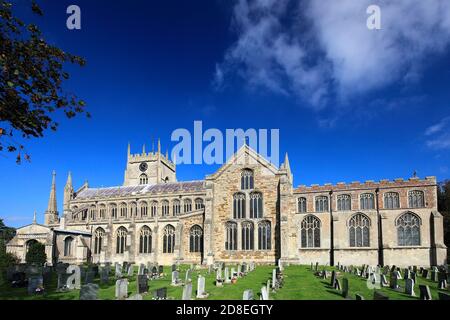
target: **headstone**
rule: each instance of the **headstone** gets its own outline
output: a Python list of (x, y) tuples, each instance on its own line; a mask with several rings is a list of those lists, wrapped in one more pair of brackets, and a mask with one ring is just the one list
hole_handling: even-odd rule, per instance
[(140, 264), (139, 267), (138, 271), (138, 275), (142, 275), (144, 274), (145, 266), (144, 264)]
[(192, 294), (192, 283), (190, 282), (184, 285), (186, 286), (183, 287), (182, 300), (191, 300)]
[(319, 263), (317, 262), (316, 261), (315, 270), (316, 272), (318, 269), (318, 267)]
[(75, 265), (71, 265), (67, 268), (67, 272), (69, 275), (67, 278), (67, 282), (66, 284), (67, 288), (71, 290), (76, 289), (80, 289), (80, 267)]
[(363, 296), (359, 294), (355, 294), (355, 299), (358, 300), (365, 300)]
[(343, 278), (342, 289), (342, 294), (343, 298), (347, 298), (348, 297), (349, 289), (349, 282), (347, 278)]
[(167, 288), (165, 287), (161, 288), (159, 288), (156, 290), (154, 295), (156, 300), (165, 300), (167, 297)]
[(205, 279), (203, 276), (199, 276), (198, 278), (197, 287), (197, 299), (203, 299), (208, 297), (208, 295), (205, 290)]
[(116, 281), (115, 295), (116, 299), (121, 300), (126, 299), (128, 295), (128, 280), (126, 279), (120, 279)]
[(416, 274), (417, 273), (413, 271), (411, 272), (410, 273), (410, 278), (415, 281), (413, 282), (416, 283), (417, 279)]
[(373, 300), (389, 300), (389, 297), (381, 292), (376, 290), (374, 291)]
[(272, 281), (271, 286), (273, 290), (276, 289), (277, 278), (276, 275), (276, 271), (274, 268), (272, 271)]
[(422, 277), (425, 279), (428, 279), (428, 272), (429, 274), (428, 269), (423, 269), (422, 273)]
[(162, 265), (161, 264), (158, 268), (158, 272), (160, 275), (164, 273), (164, 270)]
[(439, 298), (439, 300), (450, 300), (450, 294), (438, 291), (440, 292), (438, 292)]
[(409, 269), (405, 269), (404, 272), (404, 278), (405, 280), (409, 278), (410, 278), (410, 270)]
[(445, 270), (440, 270), (438, 274), (438, 288), (442, 290), (446, 289), (447, 287), (447, 272), (446, 274)]
[(380, 279), (381, 286), (385, 287), (389, 286), (388, 282), (387, 281), (386, 276), (383, 274), (381, 274)]
[(99, 287), (97, 284), (89, 283), (88, 284), (81, 286), (80, 294), (79, 296), (79, 300), (97, 300), (98, 298), (98, 293)]
[(263, 286), (261, 289), (261, 300), (269, 300), (269, 296), (268, 291), (266, 286)]
[(127, 273), (128, 277), (132, 277), (134, 274), (134, 265), (132, 264), (131, 263), (128, 267)]
[(339, 291), (341, 291), (341, 285), (339, 279), (336, 278), (335, 280), (334, 287), (333, 285), (334, 289), (335, 289)]
[(419, 285), (420, 295), (420, 300), (432, 300), (432, 298), (429, 286), (425, 285)]
[(243, 294), (243, 300), (254, 300), (253, 290), (245, 290)]
[(185, 283), (191, 282), (192, 281), (191, 278), (191, 269), (187, 269), (185, 277)]
[(407, 294), (411, 296), (415, 296), (414, 287), (414, 280), (410, 278), (407, 278), (405, 281), (405, 294)]
[(116, 263), (115, 266), (115, 277), (117, 278), (121, 278), (122, 276), (122, 266), (118, 263)]
[(331, 278), (330, 285), (333, 286), (334, 286), (336, 277), (336, 273), (334, 269), (331, 274)]
[(391, 273), (390, 280), (390, 288), (393, 289), (397, 289), (399, 288), (398, 283), (398, 271), (395, 271)]
[(106, 267), (102, 267), (100, 271), (100, 283), (103, 284), (107, 284), (109, 281), (109, 271)]
[(172, 264), (171, 266), (171, 270), (172, 272), (177, 270), (177, 268), (176, 264)]
[(93, 283), (95, 275), (95, 272), (91, 270), (88, 270), (85, 274), (85, 284)]
[(125, 300), (143, 300), (143, 298), (141, 294), (134, 294), (132, 295), (128, 298)]
[(143, 293), (147, 293), (149, 288), (148, 282), (148, 278), (147, 275), (139, 275), (137, 276), (138, 288), (138, 292), (139, 294)]
[(41, 275), (31, 275), (28, 279), (28, 294), (33, 294), (40, 293), (43, 289), (43, 276)]
[(173, 271), (172, 274), (172, 285), (179, 285), (180, 283), (179, 275), (178, 271)]
[(230, 268), (226, 267), (224, 273), (224, 279), (225, 283), (229, 283), (231, 282), (231, 278), (229, 274), (229, 269)]

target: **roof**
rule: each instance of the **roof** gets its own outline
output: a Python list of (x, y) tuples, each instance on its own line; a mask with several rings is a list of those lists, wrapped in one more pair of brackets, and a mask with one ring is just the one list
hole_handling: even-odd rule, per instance
[(77, 200), (81, 200), (97, 198), (110, 198), (123, 197), (133, 195), (137, 196), (147, 194), (158, 194), (160, 193), (165, 194), (187, 192), (205, 191), (205, 186), (204, 181), (189, 181), (185, 182), (164, 183), (130, 186), (122, 186), (103, 188), (87, 188), (78, 193), (75, 198)]

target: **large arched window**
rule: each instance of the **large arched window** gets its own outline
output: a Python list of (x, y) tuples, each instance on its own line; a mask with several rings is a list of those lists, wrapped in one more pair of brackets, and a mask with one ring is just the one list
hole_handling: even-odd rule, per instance
[(371, 210), (375, 209), (375, 205), (374, 196), (372, 193), (364, 193), (360, 195), (360, 209), (363, 210)]
[(297, 212), (300, 213), (306, 213), (307, 211), (307, 201), (305, 197), (299, 197), (297, 200), (297, 208), (298, 206)]
[(162, 210), (162, 216), (168, 216), (169, 214), (169, 201), (165, 200), (164, 199), (161, 203), (162, 207), (161, 206)]
[(421, 221), (419, 217), (415, 214), (410, 212), (406, 212), (397, 219), (396, 224), (398, 239), (398, 246), (416, 246), (420, 245), (420, 229)]
[(249, 169), (243, 169), (241, 173), (241, 188), (242, 190), (253, 189), (254, 187), (254, 178), (253, 171)]
[(271, 248), (271, 225), (269, 221), (261, 221), (258, 225), (258, 249), (261, 250), (270, 250)]
[(148, 213), (148, 205), (146, 201), (141, 201), (140, 204), (140, 213), (141, 217), (147, 217)]
[(113, 219), (117, 219), (117, 205), (113, 203), (111, 204), (110, 205), (110, 215)]
[(425, 207), (424, 194), (424, 192), (419, 190), (412, 190), (414, 191), (410, 191), (408, 195), (409, 205), (410, 208), (421, 208)]
[(203, 232), (202, 228), (198, 225), (194, 225), (190, 230), (190, 252), (202, 252), (203, 250)]
[(127, 229), (123, 227), (119, 227), (116, 234), (116, 253), (119, 254), (123, 254), (125, 251), (126, 247), (127, 233)]
[(147, 226), (143, 226), (140, 231), (139, 251), (140, 254), (146, 254), (151, 253), (152, 243), (152, 233), (151, 229)]
[(354, 215), (349, 221), (349, 237), (350, 247), (370, 247), (370, 237), (369, 233), (370, 229), (370, 219), (364, 214), (359, 213)]
[(384, 194), (384, 208), (387, 209), (396, 209), (400, 208), (399, 195), (397, 192), (388, 192)]
[(93, 206), (90, 206), (89, 211), (89, 219), (92, 220), (96, 220), (96, 214), (97, 210), (95, 205), (91, 205)]
[(94, 241), (94, 254), (99, 254), (102, 252), (103, 240), (105, 233), (104, 229), (103, 229), (99, 227), (95, 230)]
[(174, 252), (175, 240), (175, 228), (171, 225), (167, 225), (163, 230), (163, 253), (172, 253)]
[(184, 213), (187, 213), (192, 212), (192, 200), (190, 199), (185, 199), (183, 200), (184, 208)]
[(121, 203), (120, 206), (120, 217), (122, 218), (126, 218), (127, 216), (127, 204), (125, 203)]
[(101, 219), (105, 219), (106, 217), (106, 206), (105, 204), (101, 204), (99, 207), (99, 218)]
[(254, 250), (254, 226), (252, 222), (248, 221), (244, 221), (241, 226), (242, 230), (242, 239), (241, 237), (242, 243), (242, 250)]
[(151, 216), (153, 217), (157, 216), (158, 212), (158, 202), (156, 201), (152, 201), (151, 206)]
[(69, 236), (64, 239), (64, 256), (72, 256), (73, 254), (73, 244), (74, 238), (70, 236)]
[(316, 212), (324, 212), (328, 211), (328, 197), (326, 196), (317, 196), (315, 200)]
[(148, 184), (148, 179), (147, 175), (143, 173), (144, 174), (141, 174), (139, 178), (139, 182), (141, 185), (144, 184)]
[(302, 220), (301, 225), (301, 247), (304, 248), (312, 248), (312, 247), (316, 248), (320, 247), (320, 231), (321, 225), (320, 220), (316, 217), (312, 215), (308, 215)]
[(204, 208), (204, 204), (203, 199), (199, 198), (196, 198), (195, 201), (195, 210), (199, 210)]
[(226, 236), (225, 249), (228, 250), (237, 250), (237, 223), (233, 222), (227, 222), (225, 226)]
[(138, 215), (137, 209), (137, 205), (136, 202), (132, 202), (130, 205), (130, 217), (137, 217)]
[(262, 218), (263, 216), (263, 198), (261, 193), (259, 192), (254, 192), (250, 194), (250, 218)]
[(351, 209), (351, 196), (348, 194), (341, 194), (337, 196), (337, 210), (340, 211), (350, 211)]
[(233, 217), (236, 219), (245, 218), (246, 198), (245, 194), (241, 193), (235, 193), (233, 197)]
[(173, 200), (173, 215), (176, 216), (180, 214), (181, 208), (180, 201), (178, 199), (174, 199), (176, 200)]

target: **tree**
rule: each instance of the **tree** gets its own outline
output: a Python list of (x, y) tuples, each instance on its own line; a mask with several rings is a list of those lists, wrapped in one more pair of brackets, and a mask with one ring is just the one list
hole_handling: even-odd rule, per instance
[(447, 180), (438, 184), (438, 208), (439, 212), (443, 215), (444, 219), (444, 241), (448, 249), (448, 252), (447, 256), (450, 260), (450, 180)]
[(6, 243), (12, 239), (14, 237), (15, 233), (15, 229), (11, 227), (8, 227), (4, 224), (3, 219), (0, 218), (0, 240), (3, 240), (5, 244)]
[[(89, 117), (89, 113), (85, 112), (85, 102), (77, 98), (74, 94), (66, 92), (62, 89), (64, 80), (69, 79), (69, 74), (62, 68), (67, 63), (85, 66), (85, 59), (66, 52), (61, 49), (46, 42), (39, 28), (34, 24), (27, 24), (12, 14), (12, 4), (5, 0), (0, 0), (0, 152), (8, 151), (17, 153), (16, 162), (21, 164), (22, 158), (29, 161), (30, 157), (22, 143), (17, 142), (16, 138), (20, 137), (21, 140), (43, 137), (45, 129), (57, 130), (58, 123), (50, 117), (58, 110), (62, 110), (69, 119), (83, 112)], [(43, 16), (43, 12), (34, 0), (31, 0), (31, 11), (38, 16)]]
[(14, 254), (6, 252), (6, 243), (13, 238), (15, 233), (15, 229), (5, 226), (2, 219), (0, 219), (0, 286), (6, 278), (6, 272), (9, 267), (19, 263), (19, 260)]
[(47, 261), (47, 257), (45, 251), (45, 245), (37, 241), (30, 244), (26, 255), (26, 263), (32, 265), (43, 266), (43, 264)]

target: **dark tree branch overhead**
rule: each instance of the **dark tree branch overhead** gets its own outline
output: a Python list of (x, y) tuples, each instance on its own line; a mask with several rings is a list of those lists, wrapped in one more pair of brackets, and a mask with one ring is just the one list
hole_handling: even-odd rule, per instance
[[(84, 59), (66, 52), (46, 42), (39, 28), (33, 24), (27, 24), (12, 14), (12, 4), (7, 1), (0, 0), (0, 152), (17, 152), (17, 162), (21, 163), (23, 153), (24, 159), (29, 160), (29, 155), (25, 151), (25, 147), (13, 138), (18, 137), (26, 139), (43, 137), (45, 129), (57, 130), (58, 123), (52, 119), (52, 113), (61, 109), (69, 119), (83, 112), (88, 116), (91, 116), (85, 110), (85, 103), (74, 95), (66, 92), (62, 89), (63, 81), (69, 79), (69, 75), (63, 68), (65, 62), (82, 66), (86, 65)], [(31, 11), (41, 17), (43, 13), (35, 1), (31, 1)]]

